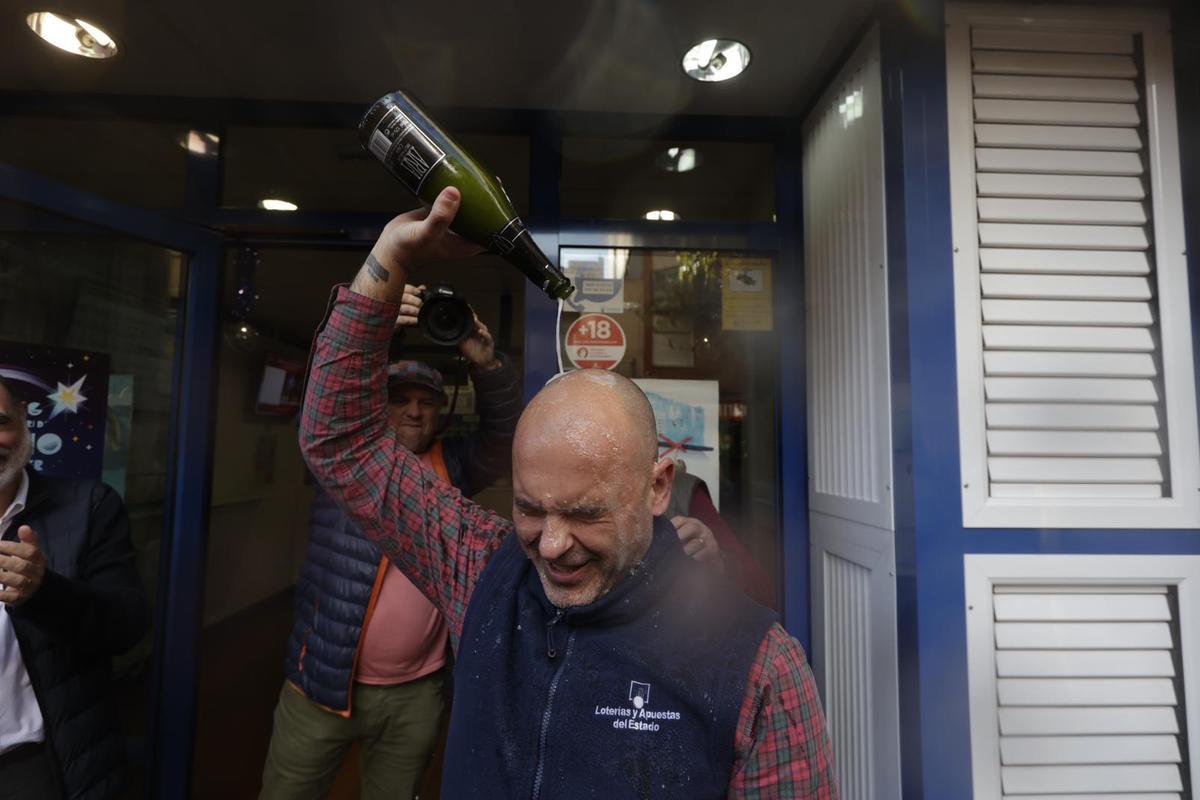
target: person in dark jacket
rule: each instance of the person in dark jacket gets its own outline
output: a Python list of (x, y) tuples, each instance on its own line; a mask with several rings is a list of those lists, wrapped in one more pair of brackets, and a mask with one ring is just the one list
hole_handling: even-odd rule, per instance
[[(285, 664), (286, 679), (275, 713), (275, 725), (263, 776), (263, 799), (326, 797), (332, 780), (353, 743), (361, 743), (363, 797), (412, 798), (432, 750), (446, 705), (444, 693), (448, 630), (445, 620), (432, 603), (365, 536), (326, 493), (320, 492), (312, 505), (308, 551), (297, 586), (294, 623)], [(437, 476), (470, 497), (510, 471), (512, 434), (523, 405), (518, 377), (505, 357), (496, 353), (489, 330), (477, 319), (475, 333), (459, 347), (471, 366), (480, 428), (470, 436), (435, 438), (439, 411), (446, 397), (441, 375), (423, 362), (398, 361), (389, 366), (388, 422), (403, 443)], [(415, 325), (421, 305), (418, 288), (409, 285), (397, 324), (402, 327)]]
[(148, 630), (151, 613), (137, 572), (128, 523), (121, 499), (112, 488), (98, 482), (43, 478), (28, 468), (33, 442), (26, 425), (26, 413), (12, 383), (0, 377), (0, 603), (5, 604), (0, 616), (0, 799), (106, 800), (118, 796), (124, 785), (125, 757), (111, 685), (111, 657), (131, 649)]

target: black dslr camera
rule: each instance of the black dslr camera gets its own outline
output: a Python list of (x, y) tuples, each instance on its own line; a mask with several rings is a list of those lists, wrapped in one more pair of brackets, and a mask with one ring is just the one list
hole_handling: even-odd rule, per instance
[(474, 312), (465, 299), (450, 286), (443, 284), (438, 284), (420, 291), (422, 306), (418, 316), (418, 327), (427, 338), (437, 344), (445, 346), (456, 346), (471, 336), (475, 329)]

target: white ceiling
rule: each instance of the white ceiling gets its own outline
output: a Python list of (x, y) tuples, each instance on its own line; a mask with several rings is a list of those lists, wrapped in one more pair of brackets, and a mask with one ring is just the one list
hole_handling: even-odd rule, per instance
[[(4, 4), (0, 26), (0, 90), (368, 103), (391, 88), (408, 87), (432, 106), (777, 116), (800, 113), (863, 25), (877, 0), (490, 0), (441, 0), (380, 2), (313, 0), (197, 0), (193, 2), (137, 2), (126, 0), (23, 0)], [(62, 54), (35, 38), (23, 23), (26, 12), (47, 9), (72, 13), (107, 28), (124, 50), (115, 60), (100, 62)], [(691, 43), (716, 36), (740, 39), (752, 49), (750, 70), (726, 84), (700, 84), (684, 76), (678, 62)]]

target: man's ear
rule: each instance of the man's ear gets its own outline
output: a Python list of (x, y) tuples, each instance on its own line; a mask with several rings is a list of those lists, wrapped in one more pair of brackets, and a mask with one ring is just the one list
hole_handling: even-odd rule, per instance
[(665, 512), (670, 502), (672, 485), (675, 472), (675, 464), (671, 458), (665, 457), (655, 463), (652, 482), (652, 512), (654, 516), (659, 516)]

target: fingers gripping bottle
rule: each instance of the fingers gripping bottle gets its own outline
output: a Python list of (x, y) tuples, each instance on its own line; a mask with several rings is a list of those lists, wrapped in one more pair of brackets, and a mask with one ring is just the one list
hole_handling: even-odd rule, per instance
[(575, 289), (570, 281), (545, 255), (535, 243), (498, 180), (445, 132), (425, 111), (403, 92), (394, 91), (376, 101), (361, 120), (358, 130), (361, 145), (385, 165), (388, 171), (426, 204), (430, 204), (446, 186), (453, 186), (461, 192), (462, 202), (451, 229), (461, 236), (500, 255), (523, 272), (531, 282), (553, 299), (565, 299)]

